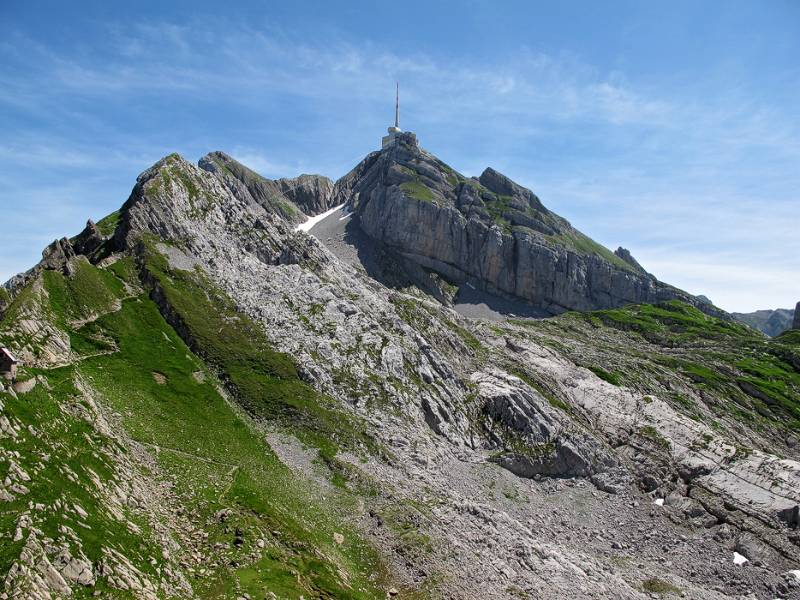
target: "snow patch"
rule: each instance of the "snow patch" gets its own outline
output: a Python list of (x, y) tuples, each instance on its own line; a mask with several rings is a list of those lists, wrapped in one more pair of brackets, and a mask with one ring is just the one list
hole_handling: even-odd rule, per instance
[(654, 500), (654, 504), (658, 506), (663, 506), (664, 504), (664, 499), (662, 498), (658, 498)]
[(800, 581), (800, 569), (796, 570), (792, 570), (788, 571), (788, 574), (793, 575), (797, 581)]
[(749, 561), (746, 557), (742, 555), (737, 552), (733, 552), (733, 563), (736, 565), (743, 565)]
[(332, 208), (325, 212), (315, 216), (311, 217), (306, 221), (298, 225), (294, 230), (299, 231), (309, 232), (315, 225), (344, 207), (344, 204)]

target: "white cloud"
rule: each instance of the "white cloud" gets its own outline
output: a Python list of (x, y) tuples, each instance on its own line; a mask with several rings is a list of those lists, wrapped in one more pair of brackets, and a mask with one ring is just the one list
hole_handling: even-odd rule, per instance
[[(131, 180), (119, 182), (117, 190), (133, 184), (133, 175), (173, 149), (207, 152), (206, 139), (171, 139), (169, 130), (128, 131), (91, 110), (93, 103), (130, 107), (155, 99), (171, 108), (198, 102), (249, 115), (256, 129), (266, 113), (302, 105), (312, 121), (282, 123), (284, 138), (294, 136), (292, 149), (283, 148), (268, 135), (243, 139), (219, 135), (229, 146), (220, 148), (267, 177), (295, 176), (301, 172), (320, 172), (333, 177), (343, 175), (379, 137), (389, 120), (394, 80), (401, 80), (402, 120), (417, 129), (423, 141), (442, 147), (441, 158), (474, 175), (490, 164), (535, 190), (546, 204), (601, 241), (628, 246), (646, 267), (665, 280), (706, 294), (726, 308), (741, 310), (785, 304), (800, 276), (800, 238), (797, 234), (800, 181), (800, 109), (768, 104), (739, 89), (706, 89), (704, 81), (679, 88), (643, 86), (620, 72), (604, 73), (572, 56), (544, 54), (522, 47), (507, 61), (446, 60), (420, 52), (400, 54), (377, 42), (348, 40), (334, 32), (322, 38), (231, 23), (194, 21), (181, 25), (154, 22), (112, 27), (108, 47), (62, 56), (41, 43), (18, 35), (0, 44), (0, 58), (20, 69), (0, 69), (0, 106), (81, 128), (92, 143), (76, 144), (67, 133), (7, 136), (0, 145), (0, 182), (7, 182), (0, 203), (14, 202), (27, 188), (34, 209), (65, 202), (86, 210), (83, 198), (98, 198), (90, 172), (114, 166), (114, 172)], [(32, 168), (82, 171), (70, 173), (72, 196), (54, 186), (31, 185)], [(561, 154), (542, 155), (542, 146)], [(26, 164), (30, 166), (22, 176), (15, 171)], [(22, 207), (15, 218), (28, 219)]]
[(736, 262), (736, 257), (688, 253), (667, 255), (645, 251), (638, 256), (646, 268), (659, 274), (661, 278), (694, 294), (704, 294), (720, 307), (731, 312), (750, 312), (758, 308), (792, 308), (800, 298), (797, 266), (785, 263), (743, 264)]

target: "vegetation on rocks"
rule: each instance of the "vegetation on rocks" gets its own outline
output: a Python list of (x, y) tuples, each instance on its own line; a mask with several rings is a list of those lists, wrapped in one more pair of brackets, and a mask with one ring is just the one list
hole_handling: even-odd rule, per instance
[(432, 191), (426, 186), (419, 181), (409, 181), (401, 184), (400, 187), (404, 192), (414, 199), (426, 202), (435, 202), (436, 198)]
[(96, 314), (109, 311), (116, 301), (124, 295), (124, 286), (112, 272), (98, 269), (85, 260), (76, 260), (74, 274), (67, 277), (56, 271), (44, 271), (43, 278), (48, 294), (51, 309), (62, 327), (67, 321), (84, 319)]
[(284, 426), (289, 426), (307, 442), (317, 447), (325, 459), (333, 459), (341, 445), (351, 449), (375, 449), (374, 443), (352, 419), (333, 407), (333, 403), (301, 380), (291, 357), (272, 349), (263, 332), (252, 320), (237, 311), (231, 300), (199, 271), (190, 272), (171, 268), (166, 258), (155, 250), (152, 243), (147, 243), (144, 257), (144, 268), (173, 313), (179, 329), (185, 329), (187, 341), (230, 385), (240, 403), (253, 414)]
[[(668, 301), (652, 305), (645, 304), (585, 313), (569, 313), (548, 321), (516, 320), (524, 329), (555, 334), (546, 336), (564, 352), (584, 364), (598, 376), (616, 385), (625, 384), (646, 393), (660, 394), (692, 418), (703, 418), (698, 406), (707, 404), (710, 412), (718, 416), (731, 417), (755, 427), (774, 427), (800, 430), (800, 353), (791, 333), (771, 339), (740, 323), (709, 316), (694, 307), (678, 301)], [(660, 388), (665, 378), (682, 382), (682, 388), (673, 384), (666, 394)]]
[(549, 237), (550, 241), (563, 245), (581, 254), (588, 255), (596, 255), (601, 257), (610, 263), (619, 268), (629, 271), (636, 272), (633, 267), (608, 249), (577, 230), (572, 229), (563, 233), (557, 234)]
[(96, 223), (96, 225), (101, 234), (105, 236), (109, 236), (113, 234), (119, 222), (120, 216), (120, 211), (118, 210), (111, 213)]
[[(26, 589), (30, 596), (148, 598), (419, 598), (683, 595), (695, 598), (793, 593), (786, 572), (799, 558), (795, 537), (800, 469), (797, 459), (800, 344), (792, 332), (771, 340), (734, 322), (707, 316), (691, 296), (652, 280), (623, 248), (624, 269), (542, 205), (536, 196), (492, 169), (469, 181), (418, 147), (412, 134), (399, 134), (395, 146), (372, 154), (338, 184), (314, 175), (274, 181), (259, 178), (222, 153), (211, 153), (196, 167), (172, 154), (144, 173), (121, 213), (49, 247), (41, 264), (14, 284), (13, 299), (0, 318), (0, 341), (24, 358), (16, 382), (0, 385), (0, 536), (0, 565), (6, 589)], [(467, 280), (510, 296), (533, 289), (523, 277), (555, 270), (545, 302), (559, 306), (616, 306), (629, 297), (684, 299), (540, 319), (468, 320), (449, 308), (455, 288), (431, 298), (412, 285), (436, 266), (442, 271), (437, 290), (459, 282), (459, 269), (476, 269)], [(317, 215), (335, 199), (354, 205), (344, 233), (380, 233), (381, 253), (404, 240), (410, 217), (437, 214), (437, 229), (464, 228), (446, 240), (421, 239), (420, 248), (395, 247), (408, 254), (434, 249), (415, 269), (406, 259), (370, 265), (375, 244), (354, 248), (347, 234), (324, 243), (297, 230), (291, 205)], [(385, 188), (411, 180), (435, 196), (435, 206)], [(759, 569), (744, 569), (730, 561), (733, 546), (763, 553)], [(419, 273), (392, 287), (377, 280), (383, 267)], [(606, 276), (599, 289), (564, 285)]]
[[(267, 591), (284, 596), (371, 598), (381, 595), (386, 570), (376, 552), (342, 518), (350, 501), (345, 491), (330, 494), (325, 504), (315, 500), (314, 486), (288, 471), (264, 441), (256, 423), (230, 405), (214, 385), (216, 368), (236, 388), (239, 401), (253, 414), (293, 428), (300, 438), (319, 447), (320, 453), (332, 459), (341, 444), (352, 448), (358, 434), (345, 416), (323, 406), (324, 400), (299, 380), (290, 358), (271, 350), (246, 317), (237, 315), (230, 301), (211, 286), (200, 290), (201, 274), (170, 270), (163, 258), (151, 251), (145, 258), (146, 272), (155, 279), (213, 370), (189, 349), (146, 294), (124, 299), (121, 277), (131, 284), (135, 275), (131, 259), (122, 259), (106, 271), (79, 260), (71, 278), (49, 270), (44, 275), (54, 322), (69, 331), (77, 361), (62, 368), (25, 370), (43, 381), (24, 397), (0, 393), (3, 410), (21, 430), (16, 439), (0, 436), (0, 452), (18, 453), (20, 470), (30, 475), (26, 492), (5, 507), (0, 523), (2, 534), (13, 537), (17, 516), (26, 511), (43, 537), (61, 540), (64, 526), (75, 532), (68, 537), (70, 551), (96, 565), (104, 561), (104, 547), (122, 553), (143, 578), (158, 584), (164, 566), (176, 567), (175, 560), (193, 562), (192, 553), (199, 551), (204, 558), (185, 574), (195, 593), (205, 597), (225, 597), (247, 593), (259, 598)], [(173, 514), (140, 505), (138, 509), (108, 510), (104, 489), (125, 484), (125, 477), (145, 486), (145, 499), (154, 502), (162, 482), (170, 482)], [(165, 549), (165, 530), (178, 540), (182, 533), (171, 528), (188, 526), (195, 534), (179, 542), (184, 549), (170, 559)], [(19, 555), (27, 535), (0, 551), (0, 568), (5, 574)], [(156, 458), (155, 466), (125, 459), (127, 473), (119, 473), (118, 463), (139, 448)], [(112, 592), (108, 583), (101, 577), (91, 589)], [(115, 425), (111, 433), (96, 423), (108, 417)], [(13, 326), (8, 314), (0, 324), (3, 331)], [(59, 503), (80, 508), (60, 510)], [(97, 340), (107, 340), (99, 354)], [(91, 315), (89, 322), (76, 320)]]

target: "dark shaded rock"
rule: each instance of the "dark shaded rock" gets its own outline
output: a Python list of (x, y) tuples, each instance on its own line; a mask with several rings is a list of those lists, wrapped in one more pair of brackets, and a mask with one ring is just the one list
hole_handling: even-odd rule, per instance
[(793, 316), (792, 329), (800, 329), (800, 302), (798, 302), (795, 307)]
[(737, 380), (737, 384), (741, 390), (752, 397), (769, 404), (773, 403), (772, 398), (757, 387), (748, 381), (739, 379), (741, 380)]
[(796, 505), (792, 507), (784, 510), (779, 513), (779, 518), (787, 523), (791, 528), (797, 529), (800, 525), (800, 505)]
[[(619, 246), (615, 251), (614, 254), (641, 273), (646, 273), (645, 269), (640, 264), (632, 255), (629, 250)], [(698, 296), (697, 299), (707, 304), (713, 304), (706, 297), (702, 296), (703, 297)]]
[(92, 255), (104, 243), (105, 239), (93, 221), (89, 219), (84, 230), (73, 239), (72, 244), (76, 254), (80, 254), (88, 256)]

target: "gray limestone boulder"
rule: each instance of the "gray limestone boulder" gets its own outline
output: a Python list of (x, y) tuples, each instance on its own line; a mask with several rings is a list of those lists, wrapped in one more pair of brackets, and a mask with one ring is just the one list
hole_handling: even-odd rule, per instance
[[(486, 421), (486, 428), (499, 449), (489, 459), (520, 477), (531, 478), (538, 476), (555, 477), (590, 477), (616, 467), (616, 461), (599, 440), (577, 428), (542, 396), (519, 378), (499, 371), (490, 371), (473, 375), (472, 380), (477, 386), (478, 395)], [(607, 489), (614, 487), (610, 478), (600, 478), (601, 484)]]

